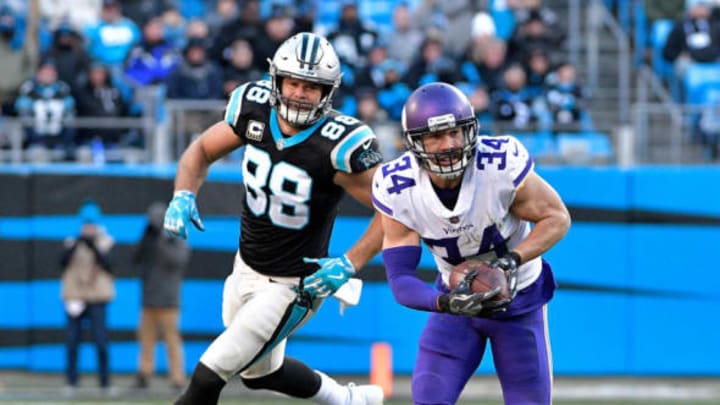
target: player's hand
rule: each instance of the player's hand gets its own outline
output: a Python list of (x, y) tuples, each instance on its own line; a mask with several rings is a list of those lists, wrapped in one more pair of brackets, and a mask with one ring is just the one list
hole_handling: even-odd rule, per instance
[(517, 292), (518, 272), (518, 268), (521, 260), (519, 255), (515, 251), (511, 251), (503, 256), (494, 260), (489, 265), (500, 269), (506, 274), (508, 288), (510, 293), (510, 301), (515, 298)]
[(164, 228), (167, 234), (187, 240), (189, 222), (192, 222), (199, 231), (204, 231), (204, 227), (199, 215), (194, 194), (187, 190), (181, 190), (174, 193), (173, 198), (169, 204), (165, 214), (164, 223)]
[(305, 263), (317, 263), (321, 268), (303, 280), (304, 290), (309, 293), (312, 297), (323, 298), (333, 294), (338, 289), (355, 273), (354, 267), (346, 255), (340, 257), (326, 258), (303, 258)]
[(460, 292), (453, 291), (439, 296), (437, 300), (437, 309), (441, 312), (472, 317), (488, 315), (497, 306), (497, 302), (490, 300), (500, 293), (500, 288), (499, 287), (484, 293)]

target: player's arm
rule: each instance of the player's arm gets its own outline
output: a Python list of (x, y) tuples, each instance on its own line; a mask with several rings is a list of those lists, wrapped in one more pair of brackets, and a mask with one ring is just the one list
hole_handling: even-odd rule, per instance
[(230, 125), (224, 121), (220, 121), (207, 129), (201, 136), (190, 144), (183, 154), (178, 164), (178, 168), (175, 181), (175, 191), (186, 190), (196, 194), (207, 175), (209, 168), (212, 163), (243, 145), (242, 139), (234, 133)]
[[(353, 265), (355, 269), (360, 269), (381, 251), (383, 235), (381, 222), (377, 212), (372, 218), (368, 227), (362, 236), (346, 253), (347, 257)], [(371, 193), (372, 181), (375, 170), (375, 168), (355, 174), (343, 172), (338, 172), (335, 176), (334, 182), (342, 187), (346, 192), (359, 202), (367, 206), (372, 208)]]
[(421, 257), (420, 238), (417, 233), (392, 217), (377, 213), (380, 215), (384, 235), (383, 240), (383, 258), (386, 270), (387, 280), (396, 301), (402, 305), (412, 308), (425, 311), (439, 311), (437, 303), (440, 293), (418, 277), (417, 270)]
[(416, 270), (421, 256), (420, 239), (417, 233), (398, 221), (388, 216), (382, 215), (382, 221), (384, 233), (383, 255), (388, 283), (397, 302), (405, 306), (423, 311), (442, 312), (466, 316), (482, 316), (483, 310), (488, 304), (488, 300), (497, 294), (499, 290), (486, 293), (474, 293), (467, 291), (453, 290), (447, 293), (442, 293), (434, 289), (428, 284), (418, 278)]
[(524, 180), (517, 190), (515, 198), (510, 208), (510, 212), (518, 218), (534, 223), (533, 228), (527, 237), (513, 249), (521, 258), (520, 263), (534, 259), (547, 251), (566, 234), (570, 226), (571, 220), (570, 215), (565, 205), (554, 188), (536, 173), (531, 172)]
[(221, 121), (208, 128), (201, 136), (190, 144), (181, 157), (176, 174), (173, 198), (168, 206), (164, 221), (164, 228), (168, 234), (185, 239), (188, 235), (189, 222), (193, 223), (198, 230), (204, 230), (195, 201), (195, 196), (205, 179), (211, 164), (243, 144), (242, 139), (235, 134), (231, 126), (224, 121)]

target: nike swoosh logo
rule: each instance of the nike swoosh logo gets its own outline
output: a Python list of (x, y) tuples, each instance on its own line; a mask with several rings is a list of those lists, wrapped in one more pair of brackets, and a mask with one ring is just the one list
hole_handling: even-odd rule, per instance
[(366, 141), (362, 144), (363, 149), (367, 150), (372, 144), (373, 141), (374, 140), (370, 139)]
[(513, 154), (514, 156), (518, 156), (519, 154), (519, 149), (517, 145), (518, 144), (514, 144), (514, 149), (515, 147)]
[(327, 278), (336, 280), (340, 280), (344, 279), (344, 277), (340, 275), (327, 275)]

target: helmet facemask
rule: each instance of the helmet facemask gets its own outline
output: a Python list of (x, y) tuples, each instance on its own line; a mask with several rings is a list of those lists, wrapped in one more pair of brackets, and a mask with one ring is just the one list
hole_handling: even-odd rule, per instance
[[(275, 73), (271, 73), (272, 84), (271, 97), (271, 104), (275, 107), (278, 114), (293, 127), (302, 128), (308, 127), (316, 122), (326, 114), (332, 107), (332, 100), (336, 87), (332, 85), (322, 85), (322, 95), (319, 103), (313, 103), (291, 99), (282, 95), (282, 81), (287, 77), (291, 77)], [(302, 80), (311, 81), (306, 78), (298, 78)]]
[[(477, 122), (474, 118), (456, 122), (452, 113), (444, 116), (436, 117), (436, 121), (427, 127), (409, 130), (404, 133), (404, 141), (406, 148), (413, 153), (423, 168), (445, 180), (451, 180), (462, 176), (466, 167), (473, 161), (477, 136)], [(463, 133), (463, 146), (434, 152), (425, 151), (424, 137), (430, 134), (444, 131), (453, 128), (460, 128)]]
[[(312, 125), (320, 119), (331, 110), (333, 97), (341, 82), (340, 62), (333, 48), (326, 39), (311, 33), (300, 33), (290, 38), (280, 45), (272, 60), (268, 60), (269, 64), (269, 73), (272, 83), (270, 102), (280, 116), (292, 126), (302, 128)], [(322, 98), (316, 103), (303, 102), (283, 96), (282, 91), (282, 81), (286, 78), (292, 78), (322, 85)]]

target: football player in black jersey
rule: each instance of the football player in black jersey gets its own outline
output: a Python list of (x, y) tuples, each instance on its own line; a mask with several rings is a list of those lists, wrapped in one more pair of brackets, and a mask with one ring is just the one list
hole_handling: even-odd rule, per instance
[(326, 39), (311, 33), (299, 33), (281, 44), (270, 63), (269, 72), (271, 80), (246, 83), (234, 90), (228, 102), (224, 120), (213, 125), (188, 147), (179, 161), (173, 198), (166, 213), (164, 226), (168, 233), (185, 238), (191, 221), (199, 230), (203, 229), (196, 204), (195, 197), (212, 163), (237, 148), (245, 146), (242, 172), (246, 196), (242, 211), (240, 243), (232, 274), (225, 281), (222, 314), (225, 331), (216, 338), (202, 356), (194, 371), (188, 388), (178, 400), (177, 404), (216, 404), (222, 388), (232, 376), (239, 374), (246, 386), (252, 389), (267, 389), (329, 405), (383, 404), (382, 388), (374, 385), (340, 385), (333, 379), (285, 355), (286, 337), (316, 313), (323, 299), (336, 292), (360, 268), (379, 252), (382, 241), (381, 225), (375, 216), (364, 234), (343, 256), (327, 258), (329, 241), (339, 202), (344, 192), (371, 207), (371, 180), (376, 167), (382, 159), (373, 130), (357, 119), (331, 110), (332, 98), (341, 81), (340, 63), (335, 52)]

